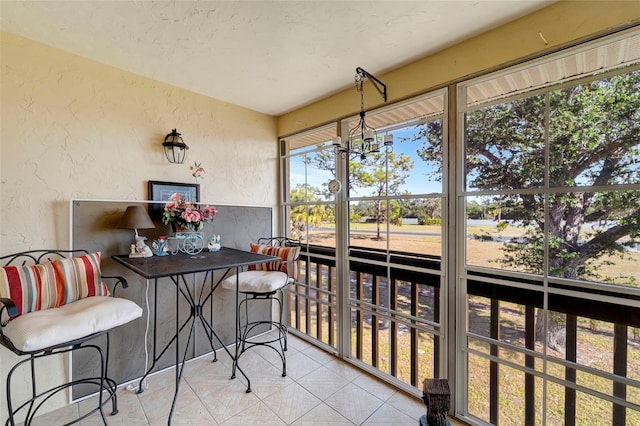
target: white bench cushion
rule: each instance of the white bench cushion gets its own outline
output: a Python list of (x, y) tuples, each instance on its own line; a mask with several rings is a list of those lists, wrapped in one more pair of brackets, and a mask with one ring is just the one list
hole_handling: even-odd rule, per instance
[[(294, 280), (285, 273), (277, 271), (251, 270), (241, 272), (237, 275), (239, 279), (239, 292), (247, 292), (268, 293), (280, 289)], [(236, 290), (236, 276), (235, 274), (222, 281), (222, 287), (226, 289)]]
[(78, 300), (60, 307), (36, 311), (24, 314), (10, 321), (3, 329), (4, 334), (8, 337), (16, 348), (25, 352), (36, 351), (52, 346), (84, 337), (97, 332), (108, 330), (127, 323), (142, 316), (142, 309), (135, 303), (127, 299), (105, 296), (95, 296)]

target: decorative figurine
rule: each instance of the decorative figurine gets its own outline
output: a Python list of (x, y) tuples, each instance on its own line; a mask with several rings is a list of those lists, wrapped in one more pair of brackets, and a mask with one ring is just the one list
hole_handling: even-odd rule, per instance
[(447, 379), (425, 379), (423, 383), (423, 400), (427, 407), (427, 415), (420, 417), (420, 426), (451, 426), (451, 423), (445, 418), (450, 408), (450, 389)]
[(130, 249), (129, 258), (141, 258), (145, 257), (143, 252), (139, 251), (137, 247), (137, 241), (136, 244), (132, 244), (130, 245)]
[(151, 247), (154, 255), (159, 256), (164, 256), (168, 255), (168, 244), (165, 236), (159, 236), (158, 239), (153, 241)]
[(208, 243), (208, 249), (210, 252), (219, 251), (221, 248), (220, 239), (220, 235), (216, 235), (214, 234)]
[[(136, 238), (136, 252), (141, 255), (135, 257), (152, 257), (153, 255), (152, 251), (151, 250), (143, 241), (147, 238), (145, 237), (140, 236)], [(131, 254), (130, 257), (132, 257)]]

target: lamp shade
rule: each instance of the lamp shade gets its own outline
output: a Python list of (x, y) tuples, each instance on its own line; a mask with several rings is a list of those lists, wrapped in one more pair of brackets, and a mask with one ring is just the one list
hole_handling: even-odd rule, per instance
[(149, 216), (146, 209), (141, 206), (128, 206), (124, 213), (118, 222), (116, 226), (117, 228), (132, 229), (145, 229), (156, 228), (153, 222)]

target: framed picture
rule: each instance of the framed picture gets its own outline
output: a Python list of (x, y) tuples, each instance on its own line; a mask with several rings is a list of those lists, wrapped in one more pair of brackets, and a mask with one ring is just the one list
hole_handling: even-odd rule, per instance
[[(183, 200), (196, 203), (200, 201), (200, 185), (198, 184), (155, 181), (148, 181), (148, 199), (154, 201), (168, 201), (173, 194), (178, 193)], [(161, 220), (164, 205), (156, 203), (149, 205), (149, 215), (154, 220)]]

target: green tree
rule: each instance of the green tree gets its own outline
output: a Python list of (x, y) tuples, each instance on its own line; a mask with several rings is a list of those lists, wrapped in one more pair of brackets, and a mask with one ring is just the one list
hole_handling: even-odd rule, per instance
[[(322, 149), (314, 153), (306, 155), (303, 160), (305, 164), (319, 170), (329, 171), (333, 175), (334, 179), (336, 175), (335, 170), (335, 155), (333, 150)], [(328, 189), (328, 184), (329, 180), (321, 183), (322, 187), (320, 188), (316, 188), (316, 194), (321, 196), (328, 200), (333, 199), (334, 195)]]
[[(549, 273), (554, 276), (576, 279), (595, 279), (598, 263), (611, 254), (624, 255), (625, 245), (637, 244), (640, 234), (640, 190), (610, 190), (612, 184), (640, 184), (640, 72), (635, 72), (551, 91), (548, 95), (537, 95), (490, 106), (467, 113), (465, 121), (465, 188), (488, 191), (514, 190), (499, 196), (501, 210), (508, 211), (509, 218), (520, 222), (528, 229), (524, 237), (505, 244), (502, 264), (540, 275), (543, 271), (545, 250), (544, 228), (549, 234), (547, 249)], [(425, 146), (420, 152), (423, 159), (438, 164), (436, 156), (441, 155), (442, 146)], [(585, 229), (586, 222), (614, 220), (614, 222), (594, 230)], [(548, 185), (560, 191), (546, 194), (541, 190), (545, 185), (545, 161), (548, 161)], [(581, 190), (587, 186), (603, 187), (601, 191)], [(426, 137), (439, 129), (425, 129)], [(633, 285), (634, 281), (628, 277), (622, 284)], [(600, 277), (607, 282), (611, 277)], [(429, 141), (437, 144), (437, 138)]]
[[(599, 186), (640, 182), (640, 71), (549, 92), (549, 109), (543, 94), (487, 107), (468, 113), (465, 122), (465, 159), (466, 169), (465, 184), (468, 189), (491, 190), (515, 190), (543, 188), (545, 175), (545, 124), (549, 121), (549, 186), (562, 188), (577, 185), (576, 191), (548, 195), (548, 216), (544, 212), (544, 197), (541, 193), (500, 194), (500, 209), (508, 209), (510, 217), (531, 228), (524, 240), (506, 244), (507, 250), (511, 255), (502, 260), (505, 265), (522, 266), (522, 255), (527, 256), (526, 269), (533, 273), (543, 273), (542, 231), (546, 223), (552, 239), (549, 250), (550, 269), (554, 275), (570, 278), (585, 278), (584, 263), (614, 252), (621, 253), (626, 245), (634, 244), (640, 233), (640, 193), (636, 191), (597, 192), (580, 190), (578, 186)], [(420, 150), (421, 159), (438, 164), (442, 149), (437, 138), (428, 138), (439, 129), (426, 128), (416, 138), (427, 136), (429, 145)], [(582, 230), (586, 222), (608, 219), (616, 219), (616, 224), (587, 234)], [(587, 241), (580, 241), (586, 234), (590, 237)]]
[[(391, 202), (388, 209), (386, 201), (379, 198), (389, 195), (399, 195), (401, 187), (406, 181), (414, 165), (410, 157), (403, 155), (397, 155), (392, 152), (388, 154), (370, 154), (364, 160), (355, 155), (349, 158), (349, 170), (348, 189), (349, 193), (356, 193), (360, 191), (367, 191), (367, 196), (377, 197), (372, 203), (362, 203), (350, 212), (350, 220), (356, 220), (363, 216), (369, 216), (373, 217), (377, 225), (376, 239), (380, 239), (380, 225), (388, 220), (392, 224), (401, 225), (402, 221), (402, 208), (398, 202)], [(307, 160), (318, 170), (329, 170), (335, 175), (335, 169), (334, 152), (322, 151)], [(330, 196), (326, 188), (326, 183), (323, 183), (323, 191), (321, 192), (326, 198)]]
[(410, 157), (403, 155), (397, 155), (393, 152), (386, 154), (369, 155), (365, 160), (353, 160), (349, 161), (350, 177), (350, 186), (356, 191), (360, 189), (366, 190), (370, 196), (376, 198), (373, 202), (374, 207), (373, 216), (377, 225), (376, 239), (381, 239), (380, 226), (388, 220), (395, 224), (401, 224), (401, 209), (398, 203), (391, 203), (388, 207), (386, 201), (380, 197), (391, 195), (399, 195), (401, 186), (405, 183), (414, 164)]
[(441, 223), (441, 198), (434, 198), (416, 199), (410, 198), (403, 200), (399, 200), (400, 207), (399, 218), (400, 222), (402, 222), (402, 218), (417, 218), (419, 225), (428, 225)]
[[(334, 212), (326, 212), (324, 206), (320, 204), (312, 204), (310, 205), (299, 205), (292, 208), (290, 214), (290, 235), (295, 238), (301, 239), (309, 226), (320, 226), (328, 215), (334, 215)], [(300, 184), (290, 190), (290, 200), (293, 202), (309, 202), (320, 201), (320, 191), (316, 188), (307, 184)]]
[(484, 209), (482, 205), (475, 200), (471, 200), (467, 202), (466, 211), (467, 218), (472, 219), (479, 219), (484, 218)]

